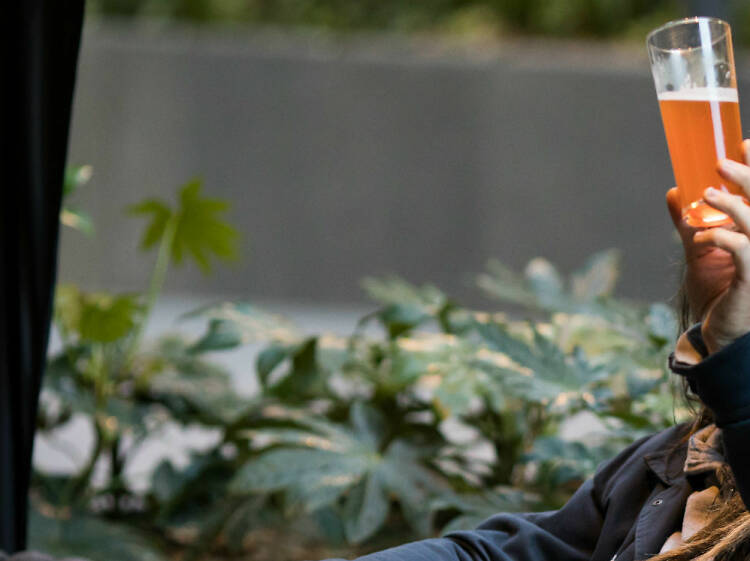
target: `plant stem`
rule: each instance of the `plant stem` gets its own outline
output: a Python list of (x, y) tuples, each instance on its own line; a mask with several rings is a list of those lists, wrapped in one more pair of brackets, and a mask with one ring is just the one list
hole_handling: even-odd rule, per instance
[(168, 220), (163, 234), (160, 243), (156, 261), (146, 296), (145, 306), (139, 322), (136, 326), (126, 356), (125, 364), (127, 368), (130, 365), (140, 344), (144, 331), (154, 307), (163, 287), (169, 267), (178, 223), (177, 214), (172, 214)]
[(89, 460), (78, 475), (71, 479), (66, 489), (63, 504), (71, 504), (90, 488), (90, 481), (96, 464), (103, 449), (104, 433), (99, 420), (95, 414), (92, 419), (95, 431), (95, 442)]

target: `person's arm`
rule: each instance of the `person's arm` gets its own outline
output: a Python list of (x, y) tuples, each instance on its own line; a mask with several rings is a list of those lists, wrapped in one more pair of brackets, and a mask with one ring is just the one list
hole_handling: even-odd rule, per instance
[[(750, 504), (750, 425), (750, 332), (714, 353), (708, 355), (705, 346), (701, 349), (700, 324), (698, 324), (683, 336), (670, 360), (670, 366), (675, 373), (685, 376), (693, 390), (713, 413), (717, 425), (722, 431), (726, 459), (732, 470), (740, 494), (746, 506)], [(694, 360), (690, 355), (690, 345), (697, 352), (699, 360)]]
[(600, 537), (604, 512), (602, 490), (621, 466), (627, 462), (645, 439), (641, 439), (627, 448), (614, 458), (602, 464), (594, 477), (586, 481), (560, 510), (538, 513), (512, 514), (498, 514), (490, 518), (476, 529), (451, 533), (442, 538), (419, 541), (361, 557), (355, 561), (547, 561), (552, 560), (589, 561)]
[(411, 543), (358, 558), (359, 561), (544, 561), (555, 559), (570, 561), (589, 561), (600, 532), (602, 515), (594, 491), (593, 480), (588, 480), (579, 489), (567, 504), (561, 510), (536, 514), (496, 514), (476, 529), (451, 533), (442, 538), (430, 539)]

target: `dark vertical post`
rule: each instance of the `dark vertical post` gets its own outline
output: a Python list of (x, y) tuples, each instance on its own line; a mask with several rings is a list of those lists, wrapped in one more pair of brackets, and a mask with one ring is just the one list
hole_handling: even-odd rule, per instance
[(25, 0), (4, 3), (1, 21), (2, 49), (0, 56), (0, 243), (0, 548), (10, 552), (24, 548), (26, 539), (27, 501), (38, 394), (44, 367), (55, 277), (59, 214), (73, 89), (83, 15), (83, 0)]

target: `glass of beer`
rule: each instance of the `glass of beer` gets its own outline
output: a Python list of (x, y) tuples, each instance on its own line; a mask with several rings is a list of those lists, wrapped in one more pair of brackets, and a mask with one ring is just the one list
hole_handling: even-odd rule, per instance
[(727, 215), (707, 205), (702, 198), (703, 193), (709, 186), (736, 194), (743, 194), (739, 186), (722, 178), (717, 171), (718, 161), (727, 158), (742, 162), (742, 139), (735, 69), (730, 26), (725, 22), (716, 18), (696, 17), (667, 23), (649, 34), (647, 40), (650, 62), (675, 179), (679, 192), (683, 215), (690, 225), (698, 227), (718, 226), (732, 221)]

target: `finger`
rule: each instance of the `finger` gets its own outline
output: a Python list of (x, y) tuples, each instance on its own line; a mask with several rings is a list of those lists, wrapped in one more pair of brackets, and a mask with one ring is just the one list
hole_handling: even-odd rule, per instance
[(732, 256), (737, 273), (738, 280), (747, 280), (750, 276), (750, 238), (745, 234), (728, 230), (720, 227), (697, 231), (692, 238), (695, 243), (711, 245), (729, 252)]
[(724, 159), (719, 162), (718, 170), (721, 176), (741, 186), (745, 194), (746, 195), (750, 195), (750, 166), (740, 163), (730, 159)]
[(673, 187), (666, 192), (666, 201), (671, 218), (675, 227), (679, 229), (682, 218), (681, 207), (679, 197), (679, 193), (677, 187)]
[(738, 195), (734, 195), (714, 188), (707, 188), (704, 193), (704, 199), (710, 206), (719, 210), (730, 216), (739, 230), (746, 235), (750, 237), (750, 208), (745, 202), (744, 198)]
[(750, 165), (750, 139), (745, 139), (742, 144), (742, 148), (745, 162), (746, 164)]

